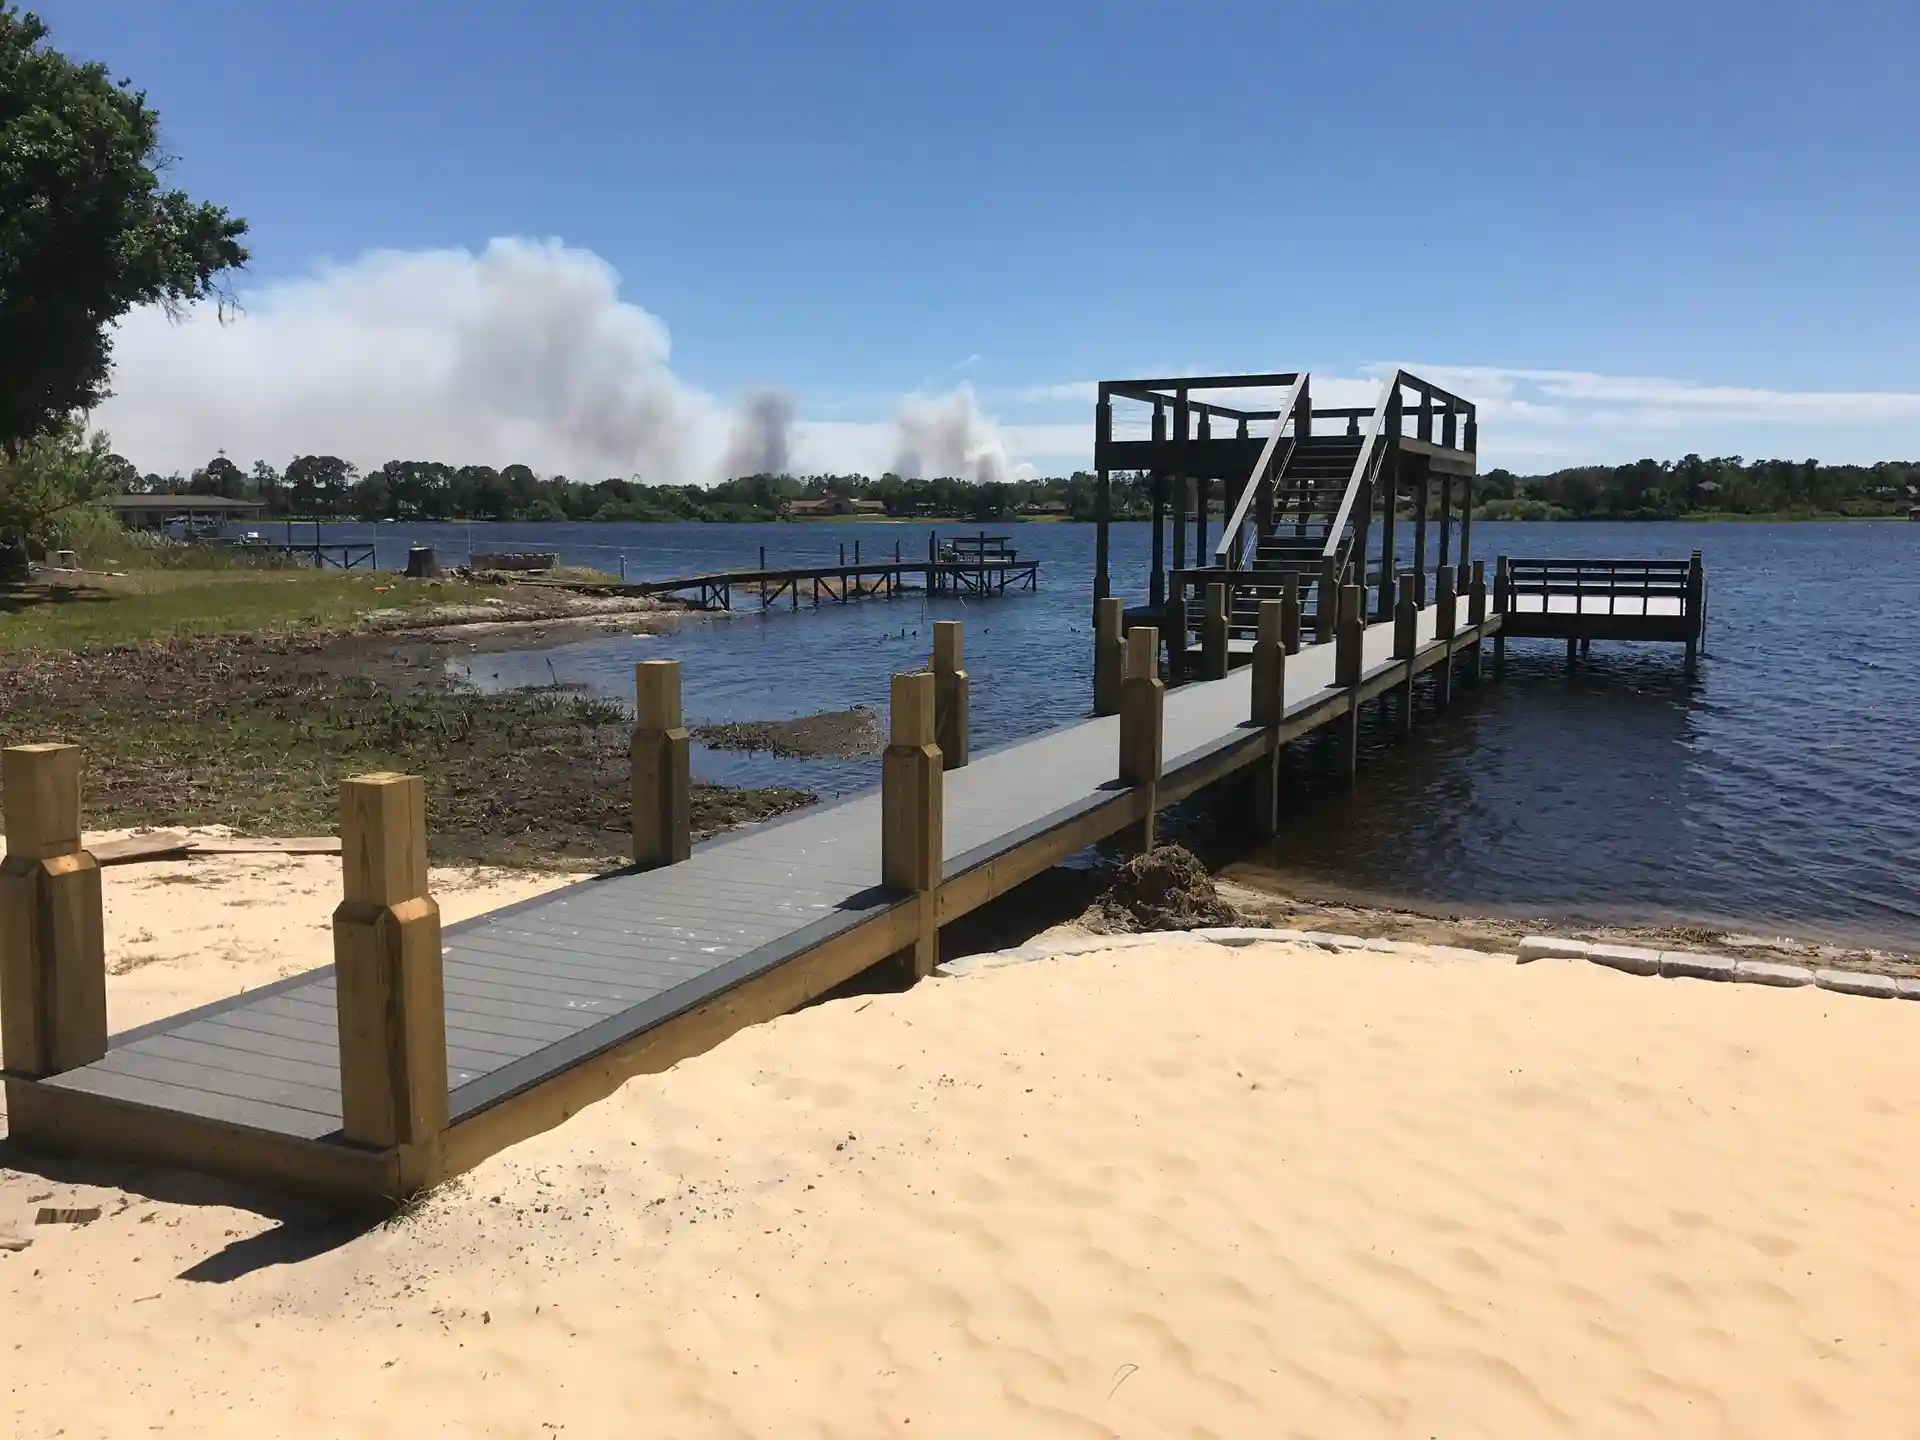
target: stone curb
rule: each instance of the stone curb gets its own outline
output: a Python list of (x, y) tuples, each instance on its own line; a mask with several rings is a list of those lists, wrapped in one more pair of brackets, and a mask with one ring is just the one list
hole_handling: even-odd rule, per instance
[(1637, 975), (1788, 987), (1813, 986), (1830, 992), (1872, 998), (1920, 999), (1920, 979), (1685, 951), (1660, 951), (1642, 947), (1596, 943), (1545, 936), (1526, 936), (1519, 945), (1517, 955), (1285, 928), (1217, 927), (1197, 930), (1067, 937), (968, 957), (937, 967), (936, 975), (958, 977), (1004, 966), (1188, 938), (1235, 949), (1262, 943), (1296, 943), (1334, 952), (1362, 951), (1442, 959), (1513, 960), (1523, 964), (1545, 959), (1581, 960)]

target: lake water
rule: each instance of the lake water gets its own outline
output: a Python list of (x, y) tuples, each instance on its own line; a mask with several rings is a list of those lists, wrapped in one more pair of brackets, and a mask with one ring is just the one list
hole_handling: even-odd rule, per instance
[[(1920, 526), (1904, 522), (1793, 525), (1479, 524), (1473, 534), (1476, 556), (1705, 556), (1709, 582), (1707, 654), (1696, 682), (1682, 678), (1679, 647), (1596, 643), (1589, 662), (1569, 677), (1560, 642), (1511, 642), (1506, 681), (1462, 693), (1444, 720), (1422, 722), (1409, 744), (1373, 735), (1357, 786), (1333, 783), (1308, 744), (1291, 766), (1292, 811), (1280, 838), (1246, 856), (1307, 891), (1445, 910), (1578, 919), (1692, 920), (1869, 944), (1920, 946)], [(986, 600), (912, 598), (763, 613), (745, 596), (733, 616), (691, 616), (667, 636), (607, 636), (544, 651), (475, 656), (472, 679), (487, 687), (572, 682), (627, 700), (637, 658), (682, 658), (688, 722), (793, 716), (860, 703), (883, 711), (891, 673), (924, 663), (934, 619), (965, 619), (976, 750), (1079, 718), (1089, 711), (1092, 526), (1039, 524), (991, 527), (1041, 563), (1040, 592)], [(858, 540), (865, 558), (925, 554), (925, 525), (808, 524), (752, 526), (328, 526), (326, 539), (378, 539), (382, 565), (399, 565), (411, 538), (432, 542), (455, 564), (468, 548), (556, 550), (564, 560), (649, 577), (753, 565), (762, 544), (772, 565), (831, 559)], [(714, 780), (795, 782), (830, 794), (876, 782), (877, 762), (792, 762), (700, 750), (696, 772)], [(1147, 526), (1115, 526), (1113, 572), (1120, 594), (1145, 598)]]

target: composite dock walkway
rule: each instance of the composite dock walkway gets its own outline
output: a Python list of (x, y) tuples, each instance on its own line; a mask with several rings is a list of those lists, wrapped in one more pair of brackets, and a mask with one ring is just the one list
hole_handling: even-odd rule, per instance
[[(1093, 718), (983, 752), (945, 776), (941, 885), (923, 896), (881, 887), (881, 792), (877, 789), (703, 844), (678, 865), (594, 879), (446, 928), (443, 952), (449, 1118), (429, 1180), (460, 1171), (515, 1140), (548, 1127), (637, 1074), (700, 1051), (743, 1025), (792, 1008), (911, 943), (926, 902), (942, 925), (1077, 851), (1272, 753), (1277, 746), (1400, 686), (1499, 631), (1497, 612), (1474, 624), (1468, 596), (1458, 598), (1453, 636), (1441, 641), (1435, 607), (1420, 610), (1413, 660), (1395, 660), (1392, 622), (1365, 629), (1359, 685), (1335, 686), (1335, 644), (1310, 644), (1286, 659), (1282, 723), (1264, 728), (1251, 723), (1251, 670), (1168, 689), (1164, 699), (1163, 770), (1152, 788), (1116, 781), (1120, 718)], [(394, 1194), (394, 1175), (373, 1152), (343, 1142), (335, 974), (329, 966), (116, 1036), (102, 1060), (39, 1080), (8, 1080), (14, 1133), (52, 1147), (202, 1165), (330, 1192)]]

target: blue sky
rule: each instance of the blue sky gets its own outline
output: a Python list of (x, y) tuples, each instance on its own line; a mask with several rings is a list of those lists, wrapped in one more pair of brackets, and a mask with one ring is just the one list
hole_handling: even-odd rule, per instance
[[(1360, 395), (1392, 361), (1440, 370), (1485, 408), (1486, 461), (1522, 468), (1698, 451), (1850, 459), (1920, 457), (1915, 88), (1920, 8), (1909, 5), (1145, 5), (333, 4), (38, 0), (59, 45), (133, 78), (162, 112), (176, 181), (249, 217), (255, 249), (238, 326), (130, 324), (117, 396), (100, 418), (142, 463), (171, 464), (210, 442), (236, 452), (317, 445), (375, 460), (382, 445), (519, 444), (537, 466), (691, 472), (711, 464), (737, 398), (759, 383), (792, 393), (799, 420), (793, 461), (880, 468), (898, 458), (903, 402), (940, 435), (1052, 473), (1085, 462), (1091, 408), (1081, 382), (1150, 371), (1306, 368)], [(402, 338), (344, 320), (398, 290), (419, 304)], [(498, 252), (476, 299), (470, 274), (498, 237), (562, 242)], [(625, 405), (684, 435), (645, 435), (609, 416)], [(556, 283), (579, 309), (573, 332), (550, 322)]]

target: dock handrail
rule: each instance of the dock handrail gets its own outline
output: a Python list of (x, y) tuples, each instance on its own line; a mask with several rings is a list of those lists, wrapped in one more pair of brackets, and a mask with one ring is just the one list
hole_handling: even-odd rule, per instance
[(1295, 423), (1295, 440), (1299, 436), (1300, 420), (1295, 411), (1310, 393), (1309, 376), (1304, 372), (1297, 376), (1280, 405), (1273, 428), (1215, 548), (1216, 564), (1231, 569), (1245, 569), (1250, 553), (1257, 546), (1260, 526), (1248, 524), (1249, 514), (1262, 494), (1271, 495), (1285, 469), (1285, 458), (1276, 459), (1288, 421)]
[[(1443, 390), (1399, 367), (1382, 383), (1382, 387), (1363, 434), (1363, 441), (1337, 512), (1328, 529), (1323, 555), (1337, 558), (1363, 486), (1376, 478), (1390, 447), (1406, 437), (1402, 434), (1406, 410), (1400, 395), (1403, 386), (1417, 391), (1422, 399), (1419, 408), (1421, 434), (1417, 438), (1423, 445), (1430, 445), (1435, 401), (1441, 402), (1444, 427), (1444, 449), (1457, 449), (1472, 455), (1477, 447), (1476, 411), (1473, 403)], [(1465, 422), (1456, 445), (1456, 416)], [(1360, 570), (1365, 570), (1365, 556), (1361, 556)], [(1354, 417), (1363, 412), (1340, 411)], [(1317, 410), (1316, 415), (1336, 413)]]

